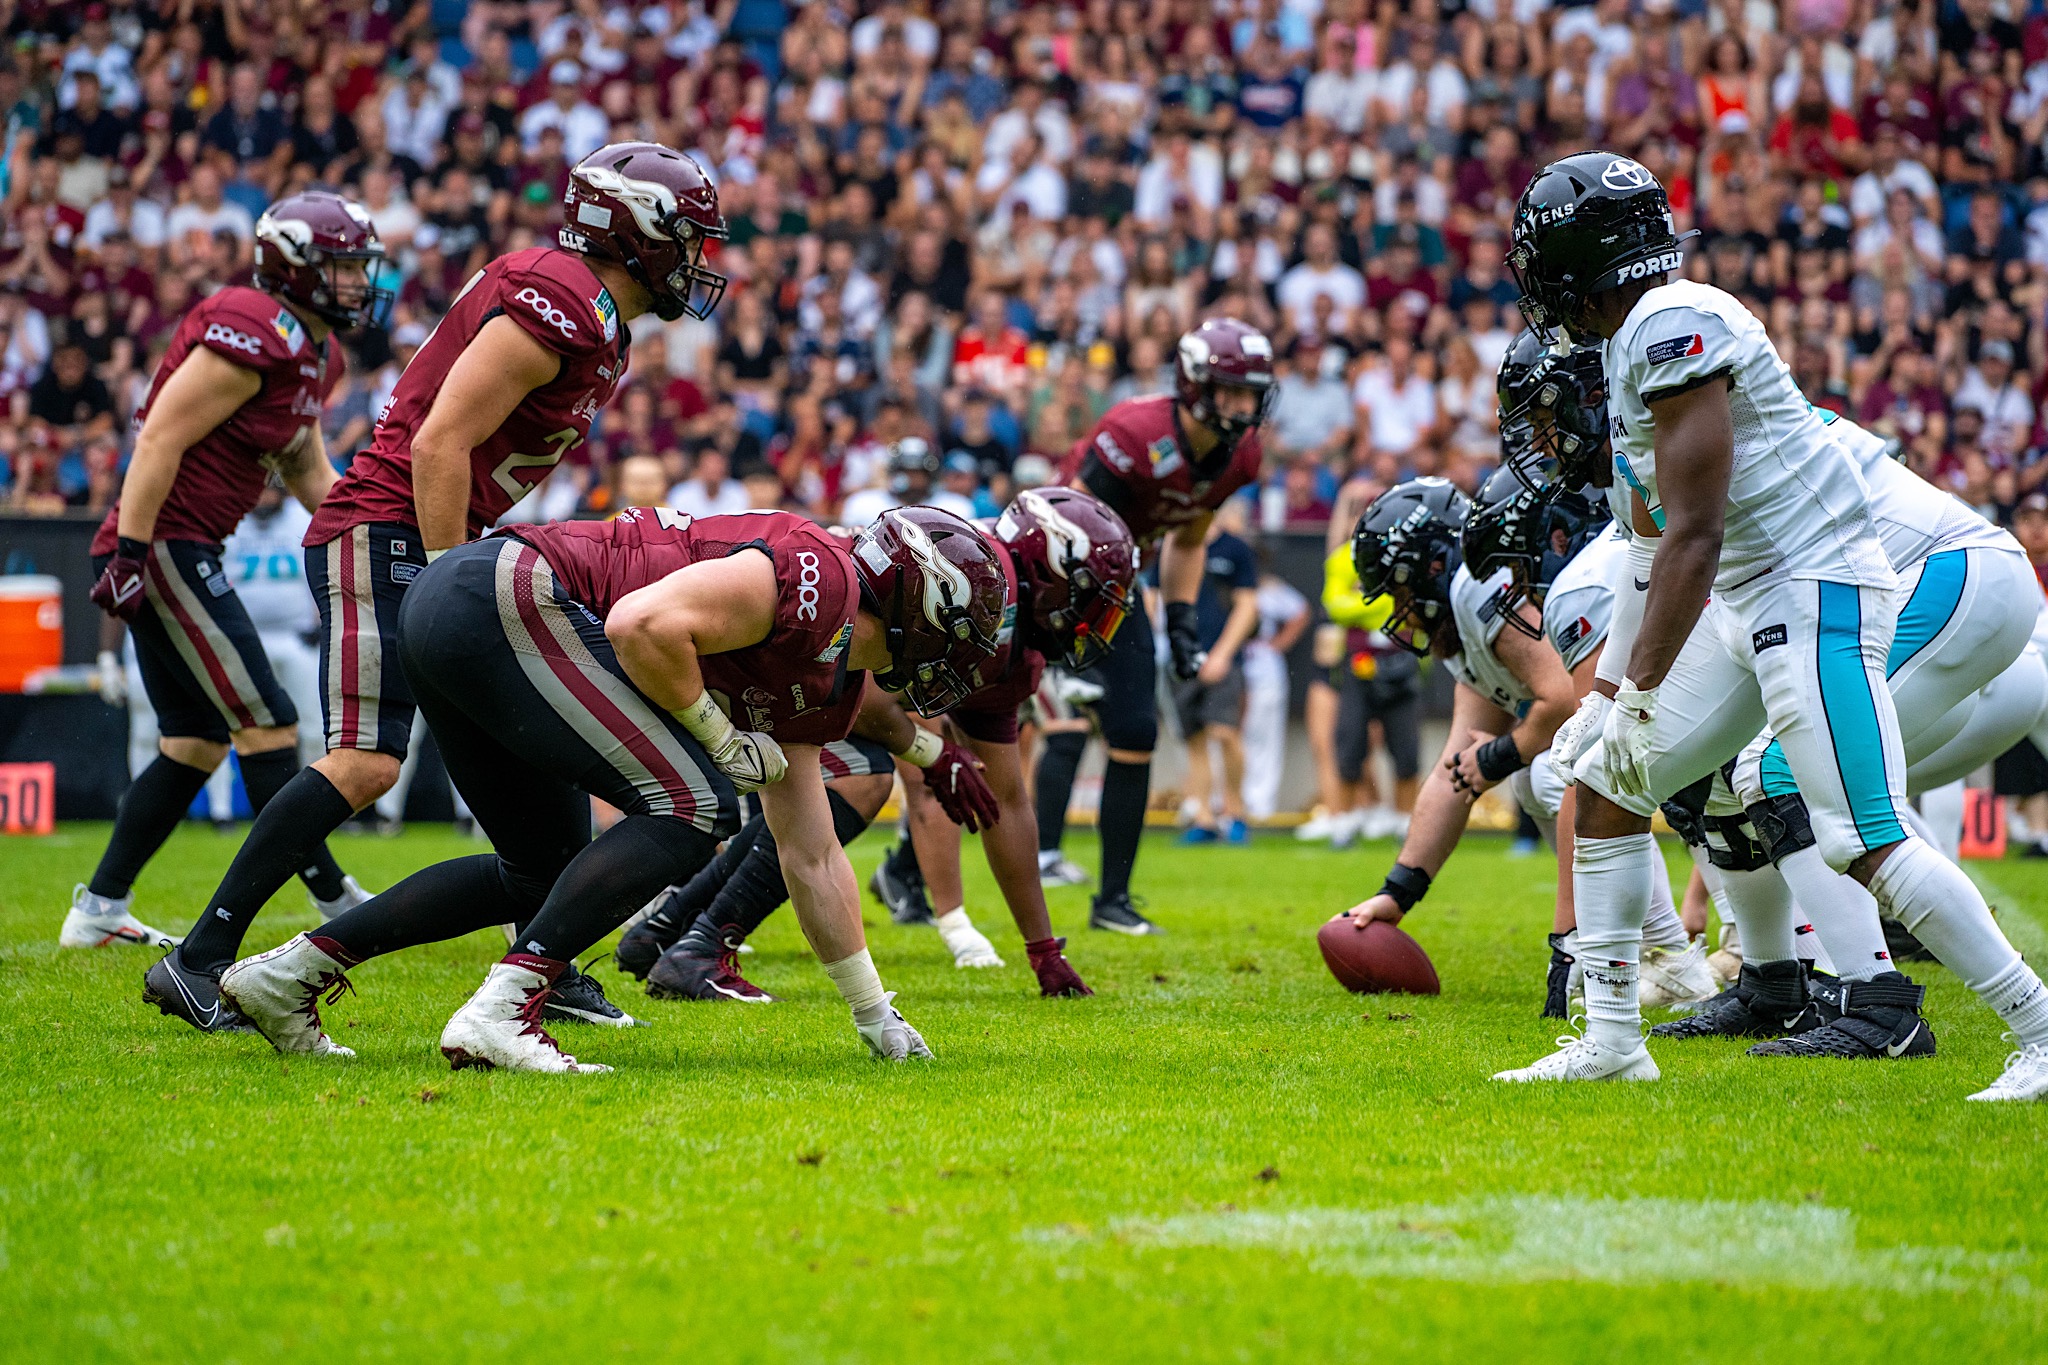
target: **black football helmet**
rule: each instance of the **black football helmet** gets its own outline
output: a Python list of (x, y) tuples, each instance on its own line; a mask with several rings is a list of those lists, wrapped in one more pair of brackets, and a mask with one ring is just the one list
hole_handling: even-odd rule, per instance
[(1395, 610), (1381, 630), (1394, 645), (1419, 657), (1427, 657), (1438, 634), (1451, 623), (1450, 582), (1461, 561), (1460, 535), (1471, 506), (1467, 498), (1445, 478), (1425, 477), (1402, 483), (1378, 497), (1363, 513), (1351, 538), (1352, 555), (1363, 598), (1391, 595)]
[(1548, 333), (1562, 327), (1583, 340), (1587, 305), (1594, 295), (1640, 280), (1659, 281), (1682, 264), (1681, 239), (1673, 228), (1667, 194), (1651, 172), (1630, 158), (1608, 151), (1579, 153), (1547, 165), (1527, 186), (1517, 204), (1507, 266), (1522, 294), (1521, 307), (1530, 324)]
[(1604, 529), (1611, 518), (1605, 499), (1575, 488), (1538, 491), (1524, 473), (1505, 465), (1488, 478), (1465, 521), (1459, 540), (1464, 562), (1475, 578), (1485, 579), (1507, 568), (1511, 579), (1497, 594), (1502, 621), (1532, 639), (1541, 638), (1541, 628), (1524, 620), (1516, 609), (1525, 600), (1540, 607), (1551, 583), (1575, 555)]
[(1587, 344), (1560, 351), (1543, 347), (1531, 328), (1520, 334), (1504, 358), (1497, 381), (1503, 467), (1516, 472), (1531, 489), (1605, 488), (1612, 480), (1612, 468), (1602, 348)]

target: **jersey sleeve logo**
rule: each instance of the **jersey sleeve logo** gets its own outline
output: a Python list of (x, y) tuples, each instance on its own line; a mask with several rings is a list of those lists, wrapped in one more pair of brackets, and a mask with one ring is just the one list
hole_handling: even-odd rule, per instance
[(828, 646), (815, 657), (815, 662), (822, 664), (833, 664), (850, 643), (853, 627), (850, 621), (841, 626)]
[(1176, 443), (1169, 435), (1151, 443), (1148, 450), (1154, 478), (1164, 478), (1182, 466), (1183, 460)]
[(251, 355), (261, 355), (262, 343), (254, 336), (219, 323), (211, 323), (206, 328), (203, 340), (208, 343), (221, 345)]
[(272, 322), (272, 328), (285, 343), (292, 354), (296, 354), (304, 347), (306, 336), (303, 326), (295, 314), (288, 309), (281, 307)]
[[(600, 322), (603, 339), (608, 343), (616, 339), (618, 328), (618, 317), (616, 305), (607, 289), (600, 289), (599, 294), (590, 301)], [(611, 376), (610, 371), (601, 367), (601, 371), (608, 380)], [(587, 208), (592, 206), (585, 204), (579, 207)]]
[(1648, 364), (1655, 365), (1686, 357), (1697, 356), (1704, 354), (1704, 335), (1696, 333), (1667, 339), (1650, 344), (1645, 352)]
[(1095, 443), (1104, 460), (1115, 470), (1126, 473), (1132, 472), (1132, 461), (1108, 430), (1097, 433)]
[(540, 294), (534, 287), (524, 287), (514, 295), (514, 301), (528, 305), (541, 320), (560, 331), (566, 337), (574, 336), (577, 330), (577, 323), (550, 299)]

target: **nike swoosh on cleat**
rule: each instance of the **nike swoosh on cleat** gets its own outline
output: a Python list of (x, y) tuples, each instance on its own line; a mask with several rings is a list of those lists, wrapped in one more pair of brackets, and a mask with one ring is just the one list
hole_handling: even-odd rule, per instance
[(1887, 1044), (1885, 1049), (1888, 1055), (1894, 1058), (1900, 1057), (1906, 1048), (1913, 1042), (1922, 1027), (1917, 1021), (1913, 1028), (1904, 1039), (1895, 1044)]
[(217, 1020), (221, 1009), (218, 1003), (210, 1007), (202, 1007), (178, 976), (174, 969), (169, 974), (180, 995), (184, 998), (189, 1009), (200, 1017), (200, 1028), (209, 1030)]

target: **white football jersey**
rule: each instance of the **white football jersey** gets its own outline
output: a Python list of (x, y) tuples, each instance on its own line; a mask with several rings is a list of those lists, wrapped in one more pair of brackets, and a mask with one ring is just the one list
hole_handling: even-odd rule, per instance
[(318, 609), (305, 577), (302, 541), (311, 517), (296, 500), (288, 497), (281, 508), (267, 520), (252, 513), (244, 517), (224, 544), (221, 564), (256, 628), (262, 632), (302, 632), (318, 625)]
[(1902, 575), (1935, 552), (1984, 546), (2021, 551), (2016, 540), (1955, 497), (1920, 478), (1889, 454), (1890, 443), (1844, 418), (1830, 423), (1830, 432), (1840, 438), (1856, 460), (1870, 493), (1870, 518), (1892, 567)]
[(1615, 586), (1621, 574), (1626, 574), (1630, 534), (1622, 525), (1611, 523), (1600, 535), (1581, 549), (1561, 570), (1545, 596), (1543, 616), (1545, 634), (1569, 670), (1575, 669), (1607, 636), (1612, 620)]
[(1453, 574), (1449, 594), (1461, 646), (1461, 652), (1445, 660), (1455, 679), (1470, 686), (1494, 706), (1520, 717), (1535, 695), (1497, 658), (1493, 645), (1505, 625), (1499, 611), (1500, 591), (1511, 579), (1505, 568), (1481, 583), (1462, 564)]
[(1778, 568), (1799, 576), (1891, 589), (1897, 584), (1868, 514), (1869, 493), (1853, 456), (1797, 387), (1760, 322), (1733, 296), (1705, 284), (1682, 280), (1647, 291), (1604, 347), (1616, 475), (1641, 496), (1658, 526), (1664, 523), (1649, 399), (1698, 385), (1720, 374), (1730, 378), (1733, 455), (1724, 538), (1715, 586), (1720, 592)]

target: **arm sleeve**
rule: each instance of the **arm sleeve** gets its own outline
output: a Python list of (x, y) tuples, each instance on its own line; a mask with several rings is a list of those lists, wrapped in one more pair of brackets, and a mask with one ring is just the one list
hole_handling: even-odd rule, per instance
[[(1656, 542), (1631, 535), (1628, 552), (1622, 559), (1618, 580), (1614, 585), (1614, 605), (1608, 634), (1596, 672), (1596, 678), (1619, 687), (1625, 679), (1626, 669), (1641, 622), (1647, 594), (1646, 589), (1654, 559)], [(1644, 585), (1644, 591), (1637, 588), (1638, 582)]]
[(1128, 524), (1134, 500), (1130, 486), (1091, 450), (1083, 455), (1080, 467), (1080, 477), (1086, 488)]

